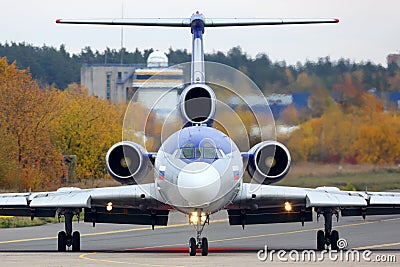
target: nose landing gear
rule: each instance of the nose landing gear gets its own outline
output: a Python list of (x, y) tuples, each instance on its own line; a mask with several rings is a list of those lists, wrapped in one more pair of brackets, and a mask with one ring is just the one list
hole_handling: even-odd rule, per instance
[(197, 249), (201, 249), (201, 255), (203, 256), (207, 256), (208, 254), (208, 239), (205, 237), (201, 237), (202, 232), (204, 228), (205, 224), (209, 224), (209, 215), (204, 214), (199, 211), (195, 212), (194, 212), (189, 215), (189, 223), (194, 225), (194, 226), (196, 230), (196, 238), (192, 237), (189, 240), (189, 255), (192, 256), (196, 256)]

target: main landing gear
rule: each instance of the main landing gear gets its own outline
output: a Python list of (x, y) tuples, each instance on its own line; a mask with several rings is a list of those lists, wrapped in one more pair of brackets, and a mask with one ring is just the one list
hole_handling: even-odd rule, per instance
[(201, 249), (201, 255), (203, 256), (207, 256), (208, 254), (208, 239), (205, 237), (201, 237), (202, 232), (204, 228), (205, 224), (209, 224), (209, 215), (203, 214), (201, 212), (197, 211), (198, 212), (194, 212), (189, 215), (189, 223), (194, 225), (196, 232), (197, 233), (196, 238), (192, 237), (189, 240), (189, 252), (190, 256), (196, 256), (197, 249)]
[(338, 220), (339, 216), (339, 211), (338, 209), (330, 208), (319, 208), (317, 211), (317, 218), (322, 214), (324, 218), (324, 231), (320, 230), (317, 233), (317, 251), (321, 251), (329, 247), (330, 245), (331, 250), (339, 250), (338, 243), (339, 238), (339, 234), (337, 230), (332, 230), (332, 218), (334, 214)]
[(80, 234), (78, 231), (72, 232), (72, 221), (74, 216), (78, 216), (79, 219), (80, 210), (78, 209), (60, 209), (59, 211), (58, 209), (58, 214), (59, 218), (64, 215), (65, 221), (65, 231), (60, 231), (58, 234), (58, 251), (61, 252), (65, 252), (67, 247), (72, 247), (72, 251), (75, 252), (79, 252), (80, 250)]

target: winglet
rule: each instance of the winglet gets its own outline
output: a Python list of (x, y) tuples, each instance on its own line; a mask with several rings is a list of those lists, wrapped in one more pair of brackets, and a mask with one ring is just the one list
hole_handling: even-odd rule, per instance
[(61, 21), (61, 19), (57, 19), (56, 22), (56, 23), (60, 23)]

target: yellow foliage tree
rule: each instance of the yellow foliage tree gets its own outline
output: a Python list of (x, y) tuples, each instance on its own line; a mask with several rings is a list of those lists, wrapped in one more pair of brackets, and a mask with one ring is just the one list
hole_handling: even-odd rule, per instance
[(375, 164), (385, 164), (400, 163), (400, 118), (395, 115), (387, 113), (376, 113), (372, 123), (363, 124), (358, 130), (357, 138), (353, 144), (352, 148), (359, 163), (360, 162)]
[(8, 66), (6, 58), (0, 58), (0, 119), (1, 133), (3, 136), (2, 141), (8, 143), (0, 148), (1, 161), (7, 162), (7, 166), (3, 167), (5, 171), (5, 182), (0, 186), (11, 186), (21, 190), (45, 188), (52, 189), (60, 185), (63, 169), (61, 151), (51, 143), (49, 134), (48, 123), (53, 120), (57, 115), (58, 103), (56, 99), (57, 93), (51, 90), (41, 90), (36, 82), (32, 80), (29, 70), (19, 70), (14, 63)]
[(322, 130), (322, 126), (321, 119), (312, 119), (301, 125), (300, 129), (297, 130), (292, 133), (287, 143), (288, 147), (291, 152), (292, 156), (295, 161), (309, 161), (318, 159), (318, 155), (320, 140), (320, 134)]
[(400, 162), (400, 141), (400, 119), (396, 114), (384, 113), (382, 104), (373, 95), (364, 93), (359, 96), (357, 102), (362, 106), (349, 106), (344, 109), (338, 104), (330, 105), (321, 117), (309, 120), (301, 125), (300, 129), (292, 133), (288, 141), (288, 146), (292, 153), (295, 160), (310, 160), (330, 162), (341, 162), (345, 161), (353, 163), (391, 164)]
[(64, 155), (76, 155), (77, 159), (77, 176), (79, 179), (94, 178), (103, 178), (105, 175), (105, 155), (108, 149), (115, 143), (121, 140), (123, 115), (125, 110), (125, 106), (117, 106), (108, 102), (109, 101), (99, 99), (94, 96), (88, 96), (86, 89), (76, 84), (71, 84), (64, 92), (60, 92), (58, 96), (62, 104), (61, 113), (51, 124), (51, 134), (54, 141), (61, 150)]

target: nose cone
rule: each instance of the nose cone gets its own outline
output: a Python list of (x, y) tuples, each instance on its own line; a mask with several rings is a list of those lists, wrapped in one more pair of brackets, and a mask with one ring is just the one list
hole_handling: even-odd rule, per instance
[(216, 198), (220, 189), (221, 184), (219, 172), (211, 165), (207, 163), (203, 162), (195, 162), (187, 165), (182, 169), (178, 176), (178, 189), (183, 198), (189, 202), (189, 205), (199, 206), (208, 204)]

